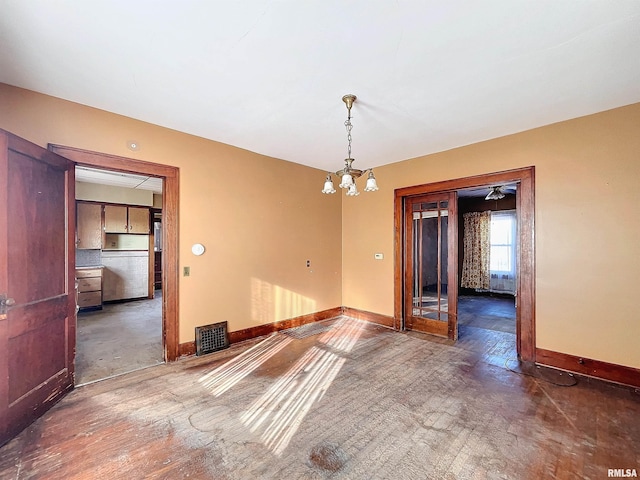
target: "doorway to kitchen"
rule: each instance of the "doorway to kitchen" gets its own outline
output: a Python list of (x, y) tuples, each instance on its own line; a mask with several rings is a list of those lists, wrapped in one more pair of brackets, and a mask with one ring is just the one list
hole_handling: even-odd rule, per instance
[(75, 167), (75, 195), (77, 208), (76, 273), (78, 280), (78, 305), (75, 370), (76, 384), (85, 384), (163, 363), (161, 284), (155, 289), (156, 264), (162, 250), (161, 220), (162, 192), (162, 178), (80, 166)]
[[(178, 356), (177, 275), (177, 226), (178, 168), (63, 146), (50, 145), (49, 149), (75, 162), (79, 172), (95, 170), (91, 175), (100, 174), (135, 182), (160, 185), (160, 193), (155, 192), (155, 203), (95, 198), (80, 203), (99, 204), (102, 245), (98, 256), (104, 281), (102, 309), (84, 309), (79, 314), (79, 329), (83, 329), (84, 316), (88, 319), (86, 331), (79, 333), (76, 361), (76, 385), (105, 378), (166, 361), (174, 361)], [(83, 376), (83, 344), (89, 346), (86, 353), (91, 355), (95, 372)], [(126, 273), (131, 266), (138, 278), (134, 285), (127, 283)], [(156, 277), (156, 248), (161, 250), (160, 271)], [(98, 348), (89, 341), (83, 342), (84, 333), (87, 338), (103, 339)], [(109, 329), (120, 330), (122, 334), (113, 339), (108, 333)], [(114, 327), (107, 328), (106, 318), (110, 318)], [(146, 220), (140, 220), (140, 210), (144, 210)], [(117, 231), (112, 222), (121, 226), (124, 231)], [(78, 194), (85, 187), (78, 183)], [(133, 323), (127, 319), (135, 318), (137, 323)], [(88, 260), (80, 258), (79, 264)], [(141, 222), (144, 230), (139, 230)], [(146, 262), (141, 260), (146, 254)]]

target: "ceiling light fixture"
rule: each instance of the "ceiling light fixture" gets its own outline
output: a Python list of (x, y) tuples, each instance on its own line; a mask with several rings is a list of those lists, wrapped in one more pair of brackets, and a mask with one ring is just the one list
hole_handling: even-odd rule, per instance
[(499, 200), (505, 197), (505, 193), (502, 190), (503, 186), (492, 186), (494, 187), (490, 187), (490, 191), (486, 197), (485, 196), (485, 200)]
[[(368, 171), (368, 175), (366, 185), (364, 191), (368, 192), (379, 190), (372, 169), (361, 170), (352, 168), (352, 164), (354, 160), (351, 156), (351, 143), (352, 139), (351, 132), (352, 128), (351, 117), (351, 109), (357, 97), (351, 94), (347, 94), (342, 97), (343, 102), (345, 103), (348, 111), (348, 116), (345, 125), (347, 131), (348, 147), (348, 158), (345, 159), (345, 168), (334, 173), (341, 179), (339, 187), (347, 189), (346, 196), (357, 196), (359, 194), (355, 180)], [(322, 193), (331, 194), (336, 192), (333, 183), (332, 176), (332, 172), (328, 172)]]

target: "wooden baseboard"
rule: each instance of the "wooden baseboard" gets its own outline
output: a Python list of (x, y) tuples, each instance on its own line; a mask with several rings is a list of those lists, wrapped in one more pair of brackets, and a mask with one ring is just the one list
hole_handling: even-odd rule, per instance
[(195, 355), (196, 351), (196, 347), (195, 340), (193, 341), (179, 344), (178, 352), (178, 356), (180, 357), (189, 356)]
[[(268, 324), (260, 325), (246, 329), (229, 332), (229, 342), (232, 344), (267, 335), (278, 331), (296, 327), (315, 322), (324, 320), (342, 315), (343, 310), (341, 306), (335, 308), (300, 316), (285, 320)], [(193, 341), (179, 344), (179, 357), (195, 355), (196, 351), (195, 341)]]
[(343, 307), (343, 314), (349, 317), (377, 324), (397, 330), (395, 320), (393, 317), (371, 312), (360, 310), (354, 308), (348, 307)]
[(536, 363), (587, 376), (634, 387), (640, 387), (640, 369), (605, 362), (553, 351), (537, 348), (536, 351)]
[(261, 325), (229, 333), (229, 339), (230, 343), (235, 343), (266, 335), (282, 330), (296, 327), (315, 322), (324, 320), (338, 316), (342, 314), (342, 307), (335, 307), (335, 308), (300, 316), (285, 320), (268, 324)]

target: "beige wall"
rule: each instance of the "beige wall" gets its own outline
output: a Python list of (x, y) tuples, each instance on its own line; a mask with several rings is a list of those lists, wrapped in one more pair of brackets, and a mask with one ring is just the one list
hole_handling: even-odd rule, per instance
[[(536, 169), (536, 214), (535, 237), (536, 259), (536, 347), (623, 365), (640, 368), (640, 314), (638, 286), (640, 275), (640, 213), (640, 103), (540, 128), (501, 138), (389, 165), (375, 170), (380, 191), (343, 200), (343, 303), (351, 307), (393, 316), (394, 188), (404, 187), (534, 165)], [(373, 260), (374, 252), (384, 252), (384, 261)]]
[(154, 206), (154, 195), (152, 191), (128, 188), (76, 181), (76, 199), (82, 200), (145, 206)]
[(108, 250), (149, 250), (149, 235), (131, 234), (119, 234), (107, 233), (105, 236), (105, 242), (103, 247), (103, 251)]
[[(180, 167), (179, 251), (181, 272), (183, 266), (191, 266), (191, 276), (180, 278), (179, 289), (180, 342), (193, 341), (195, 326), (227, 320), (232, 331), (336, 307), (341, 305), (341, 196), (320, 195), (325, 172), (261, 155), (66, 101), (0, 84), (0, 127), (42, 146), (53, 143)], [(200, 258), (191, 254), (191, 245), (196, 242), (204, 244), (207, 250)], [(140, 151), (128, 151), (126, 144), (132, 138), (140, 144)], [(311, 268), (306, 267), (306, 259), (312, 260)]]
[[(380, 191), (353, 197), (319, 195), (324, 172), (257, 154), (72, 103), (0, 84), (0, 127), (43, 146), (51, 142), (180, 167), (180, 266), (191, 266), (191, 275), (180, 280), (180, 342), (192, 341), (195, 326), (228, 319), (231, 331), (342, 305), (387, 315), (393, 315), (393, 189), (403, 187), (533, 165), (536, 169), (536, 341), (539, 348), (640, 368), (640, 313), (636, 299), (636, 279), (640, 277), (640, 258), (636, 247), (640, 240), (640, 188), (640, 104), (633, 105), (441, 153), (400, 162), (376, 169)], [(191, 255), (190, 246), (198, 241), (208, 248), (202, 258)], [(127, 139), (137, 140), (142, 148), (135, 153), (125, 148)], [(283, 187), (283, 177), (291, 175), (298, 180)], [(384, 260), (374, 260), (374, 253), (384, 253)], [(304, 267), (307, 259), (312, 260), (312, 269)]]

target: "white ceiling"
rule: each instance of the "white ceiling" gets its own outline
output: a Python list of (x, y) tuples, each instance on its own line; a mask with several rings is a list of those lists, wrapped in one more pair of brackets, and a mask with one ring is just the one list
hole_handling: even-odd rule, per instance
[[(640, 0), (370, 0), (366, 1), (316, 0), (169, 1), (165, 0), (3, 0), (0, 21), (0, 81), (327, 171), (341, 169), (346, 156), (345, 107), (340, 98), (348, 92), (359, 96), (353, 108), (353, 153), (358, 169), (382, 165), (640, 101)], [(132, 139), (129, 132), (122, 131), (122, 142)]]
[(86, 167), (76, 166), (75, 171), (75, 177), (76, 181), (106, 185), (121, 187), (126, 188), (148, 190), (161, 195), (163, 183), (161, 178), (105, 170)]

